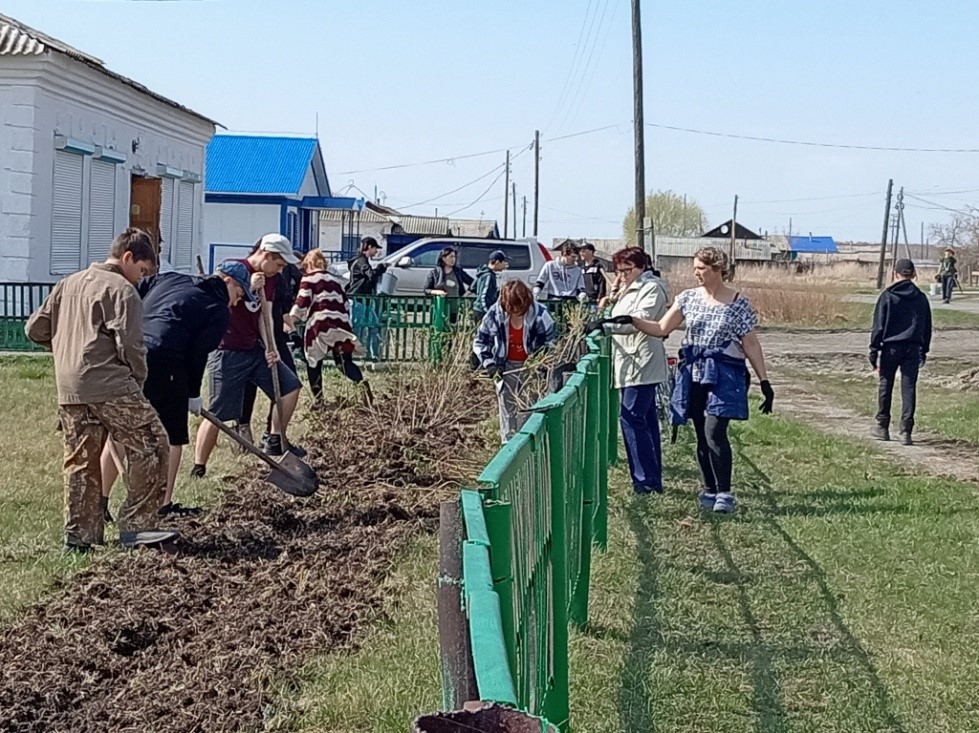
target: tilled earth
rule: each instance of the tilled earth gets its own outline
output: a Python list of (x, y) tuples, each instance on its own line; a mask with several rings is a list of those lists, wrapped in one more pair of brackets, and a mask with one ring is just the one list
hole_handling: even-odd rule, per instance
[[(472, 477), (468, 466), (452, 462), (452, 455), (484, 455), (490, 447), (478, 423), (492, 411), (492, 391), (473, 383), (438, 394), (447, 410), (426, 420), (423, 406), (434, 399), (420, 390), (413, 401), (399, 397), (395, 413), (383, 413), (383, 405), (370, 409), (348, 404), (329, 408), (310, 433), (321, 436), (309, 442), (311, 461), (325, 484), (314, 498), (292, 499), (264, 483), (258, 472), (241, 480), (218, 507), (200, 520), (183, 520), (184, 538), (171, 554), (148, 551), (114, 554), (70, 579), (48, 601), (29, 610), (17, 624), (0, 632), (0, 731), (93, 733), (130, 731), (207, 732), (260, 730), (276, 713), (269, 691), (273, 684), (287, 684), (306, 658), (357, 643), (358, 633), (378, 615), (381, 603), (378, 587), (407, 538), (435, 528), (442, 491)], [(390, 429), (381, 434), (364, 426), (385, 422)]]

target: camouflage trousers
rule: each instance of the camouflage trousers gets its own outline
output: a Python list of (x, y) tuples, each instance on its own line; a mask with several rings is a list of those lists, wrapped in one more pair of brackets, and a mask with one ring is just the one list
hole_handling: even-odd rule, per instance
[(59, 414), (64, 440), (65, 506), (65, 543), (87, 545), (102, 544), (104, 528), (100, 503), (102, 483), (100, 458), (107, 436), (124, 449), (124, 478), (128, 494), (117, 518), (120, 533), (155, 529), (158, 521), (157, 513), (163, 502), (166, 486), (169, 451), (167, 435), (157, 414), (141, 393), (102, 403), (59, 406)]

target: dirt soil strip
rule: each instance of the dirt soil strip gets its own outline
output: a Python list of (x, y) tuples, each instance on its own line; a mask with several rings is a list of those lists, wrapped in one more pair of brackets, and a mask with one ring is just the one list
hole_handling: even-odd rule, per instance
[(457, 485), (472, 473), (457, 466), (455, 455), (479, 460), (487, 445), (477, 425), (492, 409), (492, 390), (460, 377), (447, 389), (430, 376), (427, 381), (399, 384), (380, 401), (384, 412), (363, 407), (331, 408), (311, 430), (310, 456), (326, 486), (314, 497), (299, 500), (281, 494), (254, 475), (238, 483), (217, 508), (201, 519), (177, 522), (185, 535), (173, 556), (150, 551), (119, 554), (96, 563), (63, 584), (53, 598), (28, 610), (20, 622), (0, 632), (0, 730), (5, 733), (154, 731), (208, 733), (261, 729), (277, 711), (269, 690), (292, 682), (306, 659), (351, 645), (381, 609), (380, 585), (400, 549), (413, 534), (436, 528), (440, 489)]

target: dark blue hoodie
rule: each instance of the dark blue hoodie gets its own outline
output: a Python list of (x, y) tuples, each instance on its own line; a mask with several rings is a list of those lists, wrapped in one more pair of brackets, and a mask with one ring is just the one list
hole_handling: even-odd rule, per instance
[(874, 353), (881, 351), (884, 346), (911, 343), (920, 345), (924, 354), (928, 353), (932, 336), (932, 321), (930, 305), (927, 297), (912, 280), (903, 279), (895, 283), (882, 292), (878, 299), (875, 309), (870, 347), (870, 351)]
[(208, 354), (217, 348), (227, 330), (229, 318), (229, 296), (227, 286), (220, 277), (198, 277), (175, 272), (168, 272), (142, 279), (136, 287), (143, 301), (143, 321), (144, 339), (150, 363), (165, 363), (174, 368), (186, 370), (190, 397), (199, 396)]

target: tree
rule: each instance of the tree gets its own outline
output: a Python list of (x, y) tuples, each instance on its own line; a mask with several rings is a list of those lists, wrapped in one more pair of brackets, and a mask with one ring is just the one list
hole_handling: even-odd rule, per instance
[[(697, 236), (704, 231), (706, 223), (706, 215), (703, 209), (693, 200), (669, 190), (665, 191), (660, 190), (646, 195), (646, 216), (652, 219), (656, 236)], [(630, 244), (636, 244), (636, 231), (634, 207), (629, 207), (623, 225), (623, 239)]]

